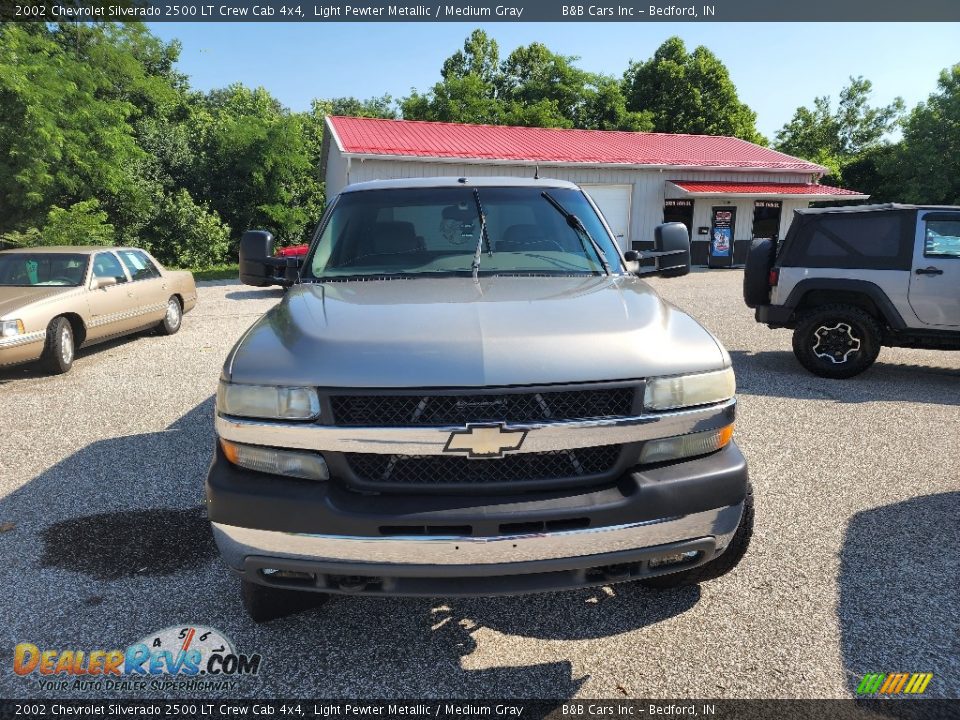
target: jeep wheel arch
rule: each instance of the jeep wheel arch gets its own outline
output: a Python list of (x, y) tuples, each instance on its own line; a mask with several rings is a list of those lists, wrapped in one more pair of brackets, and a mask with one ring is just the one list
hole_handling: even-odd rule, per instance
[(894, 330), (904, 330), (907, 326), (899, 312), (887, 295), (879, 286), (872, 282), (860, 280), (821, 278), (803, 280), (797, 283), (784, 304), (795, 311), (794, 315), (799, 316), (820, 306), (840, 303), (859, 307), (874, 316), (878, 321)]

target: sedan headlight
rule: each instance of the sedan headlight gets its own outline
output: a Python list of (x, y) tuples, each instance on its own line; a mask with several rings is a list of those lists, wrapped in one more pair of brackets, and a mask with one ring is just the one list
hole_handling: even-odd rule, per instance
[(647, 379), (644, 396), (644, 409), (649, 410), (667, 410), (715, 403), (730, 399), (734, 396), (736, 388), (733, 368), (727, 368), (719, 371), (690, 375), (653, 378)]
[(235, 384), (221, 381), (218, 388), (216, 405), (219, 413), (224, 415), (268, 419), (293, 420), (308, 420), (316, 418), (320, 414), (319, 398), (315, 389), (303, 387), (285, 387)]
[(21, 335), (25, 333), (25, 329), (22, 320), (16, 319), (14, 320), (8, 320), (0, 321), (0, 337), (6, 338)]

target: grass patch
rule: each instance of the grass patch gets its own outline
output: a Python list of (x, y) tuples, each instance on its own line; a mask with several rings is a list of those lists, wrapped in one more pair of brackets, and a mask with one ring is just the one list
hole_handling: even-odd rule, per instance
[(196, 281), (205, 280), (238, 279), (239, 273), (239, 265), (235, 263), (231, 264), (217, 265), (212, 268), (200, 270), (191, 270)]

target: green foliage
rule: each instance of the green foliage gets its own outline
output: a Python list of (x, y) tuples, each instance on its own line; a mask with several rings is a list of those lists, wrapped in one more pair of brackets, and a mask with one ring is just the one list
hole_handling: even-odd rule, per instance
[(144, 237), (143, 243), (162, 263), (200, 269), (212, 267), (222, 262), (228, 253), (230, 245), (230, 228), (221, 221), (219, 215), (205, 206), (197, 205), (186, 190), (180, 189), (165, 198), (156, 218), (155, 228)]
[(115, 229), (108, 221), (107, 213), (101, 210), (98, 200), (93, 199), (76, 203), (67, 209), (55, 206), (49, 210), (41, 235), (43, 245), (81, 245), (112, 245), (115, 239)]
[(309, 223), (318, 217), (323, 198), (317, 160), (311, 149), (305, 116), (287, 111), (264, 88), (250, 89), (238, 83), (227, 88), (193, 96), (191, 122), (194, 127), (198, 156), (194, 171), (185, 183), (193, 195), (208, 199), (230, 227), (243, 229), (262, 227), (272, 230), (282, 244), (297, 241), (303, 237)]
[[(850, 77), (850, 84), (842, 89), (837, 107), (833, 109), (830, 97), (815, 97), (812, 108), (802, 107), (797, 109), (792, 119), (777, 133), (775, 147), (779, 151), (814, 161), (829, 168), (831, 181), (846, 184), (845, 167), (884, 144), (884, 138), (899, 125), (904, 111), (903, 101), (897, 97), (889, 106), (875, 107), (868, 105), (873, 83), (861, 77)], [(861, 164), (856, 171), (858, 177), (869, 184), (874, 181), (864, 177), (867, 166)]]
[(0, 249), (6, 249), (9, 247), (29, 247), (43, 244), (43, 237), (38, 228), (34, 227), (30, 227), (23, 231), (12, 230), (0, 235)]
[(397, 115), (394, 105), (394, 100), (388, 93), (384, 95), (363, 100), (353, 97), (341, 97), (324, 100), (315, 99), (312, 103), (312, 114), (322, 116), (329, 115), (359, 117), (396, 119)]
[(960, 204), (960, 63), (940, 72), (938, 90), (911, 112), (904, 122), (903, 139), (893, 157), (887, 158), (884, 166), (888, 175), (897, 174), (902, 180), (902, 199), (909, 202), (937, 204)]
[(440, 80), (427, 94), (414, 91), (401, 101), (402, 115), (407, 119), (546, 127), (604, 129), (645, 130), (652, 128), (649, 114), (629, 111), (618, 82), (610, 77), (585, 71), (576, 66), (577, 57), (555, 54), (540, 42), (517, 48), (501, 62), (498, 44), (481, 30), (475, 30), (466, 40), (463, 47), (443, 63)]
[(766, 139), (755, 129), (756, 114), (745, 104), (740, 101), (727, 69), (711, 51), (701, 45), (689, 54), (681, 38), (671, 37), (660, 46), (649, 60), (631, 63), (624, 75), (623, 85), (627, 108), (631, 111), (649, 113), (654, 130), (661, 132), (734, 136), (752, 142), (766, 145)]

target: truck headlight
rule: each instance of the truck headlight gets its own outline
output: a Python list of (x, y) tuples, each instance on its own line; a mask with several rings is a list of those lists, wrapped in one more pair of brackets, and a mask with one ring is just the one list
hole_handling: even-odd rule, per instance
[(644, 464), (668, 461), (708, 454), (722, 448), (728, 444), (732, 438), (734, 426), (732, 424), (718, 429), (647, 441), (640, 454), (639, 463)]
[(221, 439), (220, 443), (226, 458), (234, 465), (259, 472), (313, 480), (329, 480), (329, 473), (325, 461), (319, 454), (308, 452), (239, 444)]
[(6, 338), (21, 335), (25, 333), (25, 329), (22, 320), (16, 319), (14, 320), (8, 320), (0, 321), (0, 337)]
[(698, 374), (678, 376), (651, 378), (647, 380), (644, 395), (644, 408), (648, 410), (665, 410), (716, 403), (732, 398), (735, 394), (736, 386), (733, 368), (727, 368), (723, 370)]
[(320, 413), (319, 398), (315, 389), (303, 387), (284, 387), (236, 384), (220, 381), (216, 403), (217, 411), (223, 415), (284, 420), (308, 420), (316, 418)]

